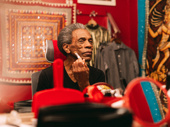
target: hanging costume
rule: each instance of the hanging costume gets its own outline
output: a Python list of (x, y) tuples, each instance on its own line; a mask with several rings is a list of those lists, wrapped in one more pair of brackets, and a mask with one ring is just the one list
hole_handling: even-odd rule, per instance
[(115, 88), (122, 88), (124, 91), (125, 89), (127, 84), (133, 79), (139, 76), (139, 68), (137, 59), (135, 53), (132, 49), (128, 47), (123, 43), (118, 44), (114, 41), (115, 42), (100, 45), (97, 51), (95, 62), (95, 67), (101, 69), (105, 74), (106, 82), (111, 85)]
[(110, 35), (107, 29), (103, 27), (98, 25), (94, 26), (90, 25), (86, 25), (86, 27), (89, 32), (92, 36), (93, 42), (93, 47), (92, 60), (90, 61), (90, 65), (93, 66), (94, 66), (94, 62), (96, 54), (96, 51), (100, 44), (100, 43), (105, 42), (111, 41), (110, 40)]

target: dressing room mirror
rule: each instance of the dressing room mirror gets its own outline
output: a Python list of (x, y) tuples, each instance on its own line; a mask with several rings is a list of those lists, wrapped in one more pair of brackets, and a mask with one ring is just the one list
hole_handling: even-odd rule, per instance
[(124, 97), (126, 107), (127, 107), (132, 111), (134, 115), (134, 119), (142, 125), (145, 126), (159, 126), (167, 123), (169, 118), (170, 118), (169, 110), (170, 108), (170, 97), (168, 97), (167, 91), (165, 87), (160, 83), (150, 78), (145, 77), (141, 77), (133, 80), (129, 83), (126, 89)]

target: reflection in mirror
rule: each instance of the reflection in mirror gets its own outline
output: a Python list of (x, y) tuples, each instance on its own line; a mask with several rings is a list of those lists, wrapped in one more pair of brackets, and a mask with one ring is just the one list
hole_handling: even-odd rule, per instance
[(136, 116), (137, 117), (141, 119), (142, 121), (150, 123), (156, 123), (161, 121), (165, 118), (167, 111), (167, 100), (165, 95), (161, 89), (156, 86), (153, 82), (149, 81), (145, 80), (147, 81), (142, 81), (138, 82), (138, 84), (134, 86), (129, 96), (130, 105), (133, 111)]

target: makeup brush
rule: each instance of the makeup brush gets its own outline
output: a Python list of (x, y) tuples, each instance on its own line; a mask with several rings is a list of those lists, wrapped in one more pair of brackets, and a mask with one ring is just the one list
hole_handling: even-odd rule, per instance
[[(81, 58), (79, 54), (76, 52), (73, 53), (76, 55), (77, 59)], [(84, 62), (83, 63), (84, 65)]]
[(78, 54), (77, 52), (74, 53), (78, 59), (81, 58)]

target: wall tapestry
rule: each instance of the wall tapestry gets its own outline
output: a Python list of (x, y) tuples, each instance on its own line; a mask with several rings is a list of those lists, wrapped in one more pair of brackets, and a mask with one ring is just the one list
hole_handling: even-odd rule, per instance
[(146, 37), (144, 51), (143, 60), (143, 64), (145, 64), (146, 70), (146, 76), (148, 76), (154, 79), (164, 83), (166, 82), (166, 77), (167, 73), (170, 69), (170, 50), (169, 52), (170, 44), (170, 25), (170, 0), (150, 0), (148, 4), (146, 4), (150, 6), (146, 7), (146, 13), (148, 18), (146, 20)]
[[(166, 83), (167, 74), (170, 69), (170, 43), (170, 0), (146, 0), (146, 10), (145, 29), (145, 43), (143, 53), (142, 63), (145, 68), (145, 73), (143, 73), (143, 76), (147, 76), (152, 78), (164, 84)], [(167, 105), (167, 99), (163, 92), (160, 89), (159, 93), (161, 100), (162, 104), (162, 108), (166, 114), (168, 110)]]
[(49, 3), (34, 1), (36, 2), (27, 1), (5, 0), (0, 3), (0, 82), (17, 83), (31, 83), (31, 75), (32, 73), (43, 69), (51, 65), (47, 62), (45, 58), (46, 46), (46, 39), (57, 40), (57, 36), (60, 30), (65, 26), (72, 23), (76, 23), (76, 16), (75, 12), (76, 6), (75, 4), (65, 4)]

